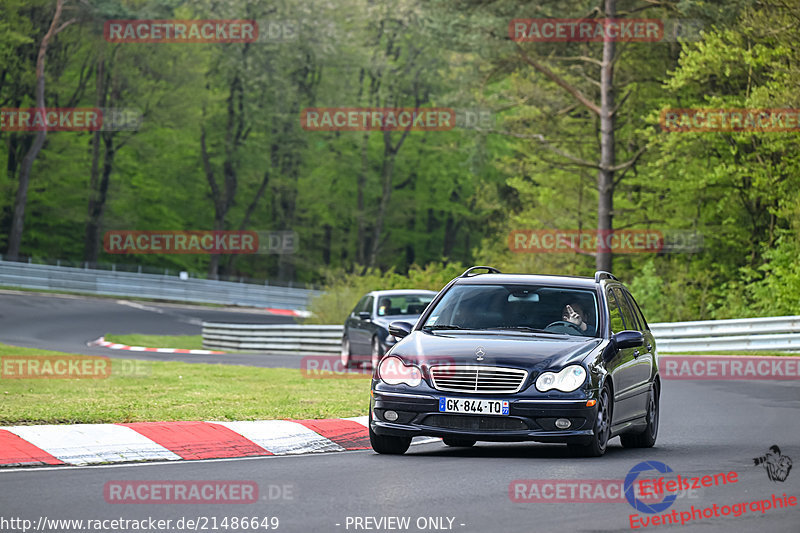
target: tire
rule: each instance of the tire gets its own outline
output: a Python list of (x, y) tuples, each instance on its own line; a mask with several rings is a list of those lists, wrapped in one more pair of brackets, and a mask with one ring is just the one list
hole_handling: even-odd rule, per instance
[(371, 414), (370, 419), (369, 436), (372, 449), (379, 454), (400, 455), (404, 454), (408, 449), (411, 443), (411, 437), (405, 437), (383, 436), (375, 434), (371, 427)]
[(350, 368), (352, 364), (352, 360), (350, 346), (349, 338), (345, 335), (342, 339), (342, 344), (341, 349), (340, 358), (342, 365), (345, 369)]
[(624, 448), (646, 448), (653, 447), (656, 441), (658, 432), (659, 416), (660, 392), (658, 384), (654, 384), (653, 392), (649, 395), (647, 412), (646, 416), (647, 420), (647, 427), (640, 433), (620, 435), (620, 440)]
[(475, 445), (477, 441), (468, 439), (448, 438), (443, 438), (442, 440), (445, 445), (453, 447), (471, 447)]
[(378, 364), (380, 360), (384, 354), (383, 349), (377, 337), (373, 337), (372, 342), (371, 354), (371, 358), (372, 370), (376, 369)]
[(568, 448), (573, 455), (583, 457), (600, 457), (606, 452), (608, 441), (610, 440), (612, 416), (613, 412), (613, 403), (610, 388), (605, 384), (598, 398), (597, 416), (593, 428), (593, 435), (589, 444), (582, 445), (574, 444), (568, 444)]

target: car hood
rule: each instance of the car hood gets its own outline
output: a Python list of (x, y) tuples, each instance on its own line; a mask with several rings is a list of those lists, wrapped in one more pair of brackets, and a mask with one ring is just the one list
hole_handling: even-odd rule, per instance
[[(391, 349), (391, 355), (400, 355), (404, 360), (426, 367), (443, 364), (491, 366), (502, 366), (525, 369), (536, 373), (550, 369), (558, 369), (570, 363), (577, 363), (603, 342), (601, 338), (508, 333), (501, 334), (456, 332), (425, 332), (416, 330)], [(477, 352), (483, 351), (482, 360), (478, 360)]]

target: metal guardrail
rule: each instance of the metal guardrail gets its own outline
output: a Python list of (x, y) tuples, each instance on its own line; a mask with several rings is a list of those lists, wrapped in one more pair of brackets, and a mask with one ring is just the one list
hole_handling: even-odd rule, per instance
[(298, 310), (306, 310), (311, 298), (321, 292), (315, 290), (191, 278), (185, 279), (175, 276), (89, 269), (4, 261), (0, 261), (0, 285), (32, 289), (61, 290), (102, 295), (159, 299), (187, 302), (210, 303)]
[[(710, 351), (756, 351), (760, 350), (785, 351), (800, 351), (800, 316), (777, 317), (650, 324), (659, 353), (699, 352)], [(254, 352), (272, 355), (334, 355), (339, 353), (343, 327), (339, 325), (271, 325), (203, 323), (203, 346), (210, 349)]]
[(252, 324), (231, 324), (204, 322), (202, 330), (203, 345), (205, 348), (241, 352), (253, 352), (271, 355), (335, 355), (340, 353), (343, 326), (335, 325), (274, 325)]
[(665, 353), (718, 351), (800, 351), (800, 316), (787, 316), (724, 320), (715, 320), (650, 324), (651, 330), (657, 342), (657, 351)]

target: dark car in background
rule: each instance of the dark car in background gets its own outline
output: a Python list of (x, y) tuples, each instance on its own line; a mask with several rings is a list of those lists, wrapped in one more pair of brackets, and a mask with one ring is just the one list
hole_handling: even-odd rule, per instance
[[(404, 454), (414, 436), (442, 437), (447, 446), (472, 446), (478, 441), (533, 441), (565, 444), (578, 456), (603, 456), (609, 440), (619, 435), (623, 447), (652, 447), (658, 432), (660, 383), (655, 343), (644, 316), (630, 292), (612, 274), (598, 270), (593, 278), (516, 274), (503, 274), (491, 267), (473, 267), (444, 287), (415, 325), (402, 321), (392, 323), (389, 330), (399, 340), (386, 355), (373, 373), (369, 429), (372, 448), (379, 453)], [(488, 269), (488, 273), (474, 274), (477, 269)]]
[(345, 368), (357, 363), (370, 362), (374, 369), (382, 356), (397, 340), (389, 334), (388, 327), (391, 322), (402, 321), (413, 324), (419, 317), (436, 295), (436, 291), (418, 290), (383, 290), (369, 292), (361, 298), (345, 321), (341, 352), (341, 362)]

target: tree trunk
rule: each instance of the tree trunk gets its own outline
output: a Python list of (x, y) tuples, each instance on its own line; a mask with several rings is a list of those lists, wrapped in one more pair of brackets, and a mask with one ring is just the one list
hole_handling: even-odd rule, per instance
[(357, 187), (357, 210), (356, 214), (357, 220), (357, 238), (356, 263), (360, 265), (365, 265), (366, 261), (366, 219), (364, 193), (366, 185), (367, 175), (369, 171), (368, 152), (368, 146), (369, 132), (365, 131), (362, 138), (362, 154), (361, 169), (357, 177), (356, 185)]
[[(33, 144), (24, 158), (20, 169), (19, 180), (11, 226), (7, 254), (9, 260), (14, 261), (18, 259), (24, 226), (24, 217), (31, 171), (34, 162), (45, 142), (47, 131), (47, 123), (43, 120), (43, 129), (37, 131)], [(58, 23), (60, 19), (63, 7), (63, 0), (57, 0), (56, 9), (49, 29), (43, 38), (38, 52), (36, 68), (36, 104), (37, 112), (45, 113), (45, 56), (51, 39), (73, 21), (69, 21), (59, 28)]]
[(86, 231), (86, 254), (85, 261), (94, 267), (98, 259), (101, 239), (102, 221), (106, 203), (116, 150), (113, 133), (105, 131), (102, 137), (104, 146), (103, 166), (98, 188), (91, 191), (94, 197), (89, 210), (89, 218)]
[[(98, 209), (100, 201), (99, 197), (100, 167), (100, 154), (102, 139), (102, 132), (98, 130), (93, 132), (92, 139), (92, 159), (90, 172), (89, 195), (84, 245), (84, 261), (89, 263), (93, 266), (95, 265), (99, 254), (99, 234), (100, 226)], [(105, 59), (101, 54), (97, 60), (96, 83), (96, 93), (95, 106), (102, 109), (106, 107), (108, 89)]]
[[(613, 231), (613, 208), (615, 149), (615, 93), (613, 83), (614, 75), (613, 64), (615, 52), (615, 41), (606, 39), (604, 43), (600, 85), (601, 98), (600, 115), (600, 147), (601, 155), (597, 181), (598, 191), (598, 236), (602, 243), (608, 242), (610, 235)], [(606, 246), (602, 245), (597, 248), (596, 263), (596, 269), (601, 270), (611, 271), (613, 264), (613, 251)], [(605, 0), (605, 18), (613, 18), (616, 14), (616, 0)]]
[(397, 151), (391, 144), (391, 133), (388, 131), (384, 131), (384, 155), (381, 175), (383, 184), (382, 193), (375, 222), (368, 262), (369, 268), (375, 267), (381, 242), (381, 235), (393, 187), (392, 182), (394, 171), (394, 164)]
[[(269, 183), (269, 170), (265, 171), (265, 172), (258, 190), (252, 199), (239, 226), (239, 231), (245, 231), (249, 226), (250, 220), (266, 190)], [(233, 269), (233, 263), (237, 255), (231, 254), (228, 259), (225, 268), (230, 273)]]

